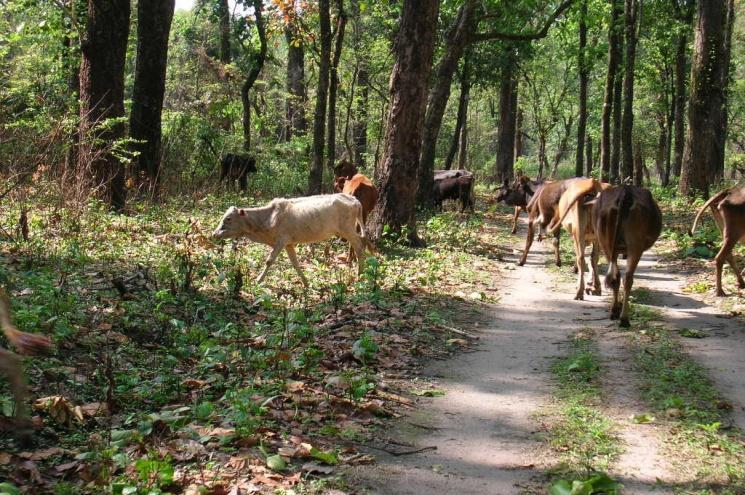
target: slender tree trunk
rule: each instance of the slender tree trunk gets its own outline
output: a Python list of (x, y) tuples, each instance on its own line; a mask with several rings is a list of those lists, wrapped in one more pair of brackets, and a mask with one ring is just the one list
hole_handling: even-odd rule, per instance
[[(619, 182), (621, 154), (622, 114), (622, 101), (623, 75), (620, 70), (616, 75), (614, 84), (613, 129), (611, 153), (610, 176), (611, 182), (615, 183)], [(623, 51), (623, 42), (618, 42), (621, 46), (620, 50)]]
[(657, 119), (659, 130), (658, 140), (656, 149), (655, 160), (655, 167), (661, 182), (663, 186), (667, 185), (666, 181), (665, 154), (667, 147), (668, 137), (669, 135), (668, 128), (665, 122), (665, 115), (658, 115)]
[(365, 28), (360, 7), (358, 0), (352, 0), (351, 3), (354, 51), (358, 62), (357, 75), (357, 96), (354, 101), (354, 122), (352, 128), (352, 137), (354, 149), (354, 163), (359, 168), (364, 167), (368, 143), (367, 137), (368, 119), (369, 112), (368, 107), (369, 103), (370, 77), (369, 71), (370, 63), (369, 55), (362, 45), (362, 34)]
[[(67, 79), (68, 95), (73, 96), (70, 111), (75, 115), (79, 115), (80, 111), (78, 96), (80, 93), (80, 58), (74, 49), (73, 39), (71, 35), (66, 35), (63, 42), (64, 46), (64, 61), (67, 73)], [(64, 178), (68, 178), (68, 174), (73, 174), (78, 160), (78, 148), (80, 140), (78, 126), (76, 125), (70, 134), (68, 146), (65, 158), (64, 169), (61, 171)], [(75, 16), (75, 0), (71, 0), (69, 4), (73, 16)]]
[[(468, 153), (468, 131), (469, 127), (467, 118), (465, 118), (462, 124), (460, 132), (459, 152), (458, 157), (458, 169), (466, 169)], [(467, 117), (467, 108), (465, 111)]]
[(621, 132), (623, 165), (622, 172), (622, 179), (633, 177), (635, 173), (633, 147), (633, 124), (634, 116), (633, 111), (635, 62), (637, 38), (637, 19), (639, 12), (639, 0), (625, 0), (625, 46), (626, 50), (625, 65), (625, 72), (623, 84), (623, 105), (622, 128)]
[(142, 1), (138, 1), (137, 54), (132, 105), (130, 119), (130, 136), (139, 142), (134, 146), (139, 153), (137, 160), (137, 168), (141, 174), (149, 179), (151, 187), (156, 190), (159, 178), (161, 153), (161, 124), (162, 110), (165, 91), (168, 44), (171, 23), (176, 0), (158, 0)]
[(556, 176), (559, 164), (560, 164), (567, 152), (569, 139), (571, 134), (573, 123), (573, 115), (564, 121), (564, 131), (561, 137), (559, 146), (555, 156), (550, 176), (553, 180)]
[(608, 66), (605, 87), (603, 110), (601, 120), (600, 156), (601, 164), (601, 176), (603, 180), (609, 180), (611, 176), (611, 118), (613, 113), (614, 105), (615, 85), (618, 71), (620, 54), (619, 39), (619, 20), (621, 13), (621, 7), (620, 0), (612, 0), (612, 13), (609, 34)]
[(309, 194), (320, 194), (322, 187), (324, 155), (327, 98), (328, 94), (331, 51), (331, 32), (329, 6), (329, 0), (319, 0), (320, 40), (320, 52), (318, 74), (318, 83), (316, 93), (316, 102), (313, 126), (313, 158), (309, 177), (308, 190)]
[(665, 138), (664, 165), (664, 172), (660, 179), (662, 185), (665, 186), (669, 185), (672, 162), (672, 145), (673, 129), (675, 125), (674, 85), (674, 77), (670, 77), (669, 99), (666, 95), (666, 101), (670, 104), (666, 114), (667, 122), (665, 126)]
[(338, 69), (341, 57), (347, 17), (343, 7), (343, 0), (337, 0), (337, 19), (336, 36), (332, 61), (331, 60), (330, 75), (327, 126), (327, 168), (333, 172), (336, 155), (336, 115), (337, 93), (339, 84)]
[[(217, 7), (219, 23), (220, 37), (220, 52), (219, 56), (222, 63), (227, 64), (231, 62), (231, 46), (230, 39), (231, 31), (230, 27), (231, 15), (228, 0), (217, 0)], [(139, 0), (147, 4), (147, 0)], [(138, 10), (140, 8), (138, 2)]]
[(519, 157), (523, 155), (523, 137), (524, 113), (518, 100), (516, 121), (515, 142), (514, 158), (515, 163)]
[(727, 0), (727, 18), (725, 36), (724, 59), (723, 77), (722, 84), (723, 89), (722, 120), (722, 131), (720, 135), (721, 143), (721, 160), (716, 166), (713, 177), (714, 182), (720, 182), (724, 177), (724, 159), (726, 143), (728, 135), (729, 113), (729, 105), (730, 83), (732, 79), (731, 54), (732, 56), (732, 36), (734, 28), (735, 14), (735, 9), (734, 0)]
[(717, 167), (723, 159), (724, 142), (721, 135), (722, 127), (724, 96), (725, 32), (727, 21), (725, 0), (709, 0), (698, 2), (698, 17), (695, 32), (694, 51), (691, 72), (691, 87), (688, 111), (688, 130), (685, 145), (679, 189), (682, 194), (689, 195), (702, 194), (708, 197), (709, 192), (711, 167)]
[(586, 22), (587, 14), (587, 0), (583, 0), (580, 5), (579, 38), (578, 63), (579, 75), (579, 114), (577, 130), (577, 139), (575, 169), (575, 176), (579, 177), (583, 175), (584, 169), (584, 149), (588, 108), (587, 110), (587, 96), (589, 72), (585, 58), (585, 53), (587, 41), (587, 26)]
[(592, 175), (594, 165), (593, 162), (593, 142), (591, 136), (587, 135), (586, 144), (585, 151), (586, 149), (586, 157), (585, 162), (586, 168), (585, 177), (591, 177)]
[(468, 63), (468, 55), (464, 60), (464, 65), (460, 80), (461, 89), (458, 106), (456, 124), (449, 150), (448, 150), (443, 169), (450, 170), (459, 147), (463, 126), (466, 125), (468, 108), (468, 104), (470, 89), (470, 77)]
[(241, 98), (243, 110), (243, 136), (244, 140), (243, 145), (244, 150), (249, 151), (251, 147), (250, 120), (250, 104), (249, 91), (253, 86), (265, 62), (267, 50), (267, 46), (266, 33), (262, 14), (263, 8), (263, 4), (262, 0), (253, 0), (254, 16), (257, 31), (260, 43), (259, 52), (251, 55), (251, 65), (241, 89)]
[(515, 49), (511, 47), (508, 57), (508, 61), (503, 71), (500, 86), (500, 93), (499, 126), (497, 136), (497, 152), (494, 177), (497, 182), (501, 182), (505, 179), (510, 179), (513, 175), (516, 120), (517, 92), (518, 84), (516, 76), (517, 55)]
[(643, 155), (640, 143), (636, 142), (633, 147), (634, 152), (633, 165), (633, 182), (635, 186), (640, 187), (643, 185), (644, 166), (644, 162)]
[(682, 164), (685, 140), (685, 127), (686, 123), (685, 112), (686, 103), (687, 61), (687, 46), (688, 44), (686, 32), (681, 32), (678, 36), (677, 42), (675, 70), (675, 82), (674, 105), (675, 120), (674, 127), (674, 156), (672, 168), (674, 177), (680, 177)]
[(304, 47), (302, 39), (299, 35), (294, 24), (288, 23), (285, 28), (285, 37), (288, 45), (287, 76), (287, 91), (288, 95), (286, 104), (287, 122), (285, 136), (288, 141), (296, 134), (303, 135), (307, 129), (307, 122), (305, 113), (306, 93), (304, 74)]
[(546, 149), (546, 137), (544, 133), (540, 131), (538, 131), (539, 148), (538, 153), (539, 157), (539, 161), (538, 178), (542, 178), (545, 172), (548, 167), (548, 163)]
[(466, 0), (459, 9), (457, 16), (447, 35), (443, 55), (435, 70), (433, 85), (429, 93), (423, 133), (421, 154), (418, 175), (420, 184), (417, 200), (419, 206), (428, 207), (432, 206), (432, 197), (433, 175), (437, 142), (443, 117), (450, 94), (453, 76), (469, 41), (469, 36), (475, 25), (475, 15), (478, 4), (477, 0)]
[(380, 196), (374, 211), (374, 237), (380, 237), (386, 225), (394, 232), (400, 232), (403, 227), (408, 227), (409, 240), (417, 245), (421, 242), (416, 235), (415, 203), (418, 185), (417, 174), (427, 101), (427, 92), (432, 63), (439, 6), (439, 0), (404, 0), (399, 28), (394, 47), (395, 61), (390, 80), (390, 104), (384, 149), (380, 163)]
[(88, 0), (88, 16), (85, 36), (81, 45), (82, 59), (80, 70), (80, 134), (84, 151), (78, 155), (78, 169), (86, 172), (90, 166), (94, 185), (101, 185), (104, 198), (115, 210), (122, 211), (126, 203), (125, 172), (124, 166), (111, 150), (111, 144), (125, 136), (125, 125), (121, 122), (106, 126), (107, 119), (124, 117), (124, 78), (125, 60), (130, 21), (130, 0)]

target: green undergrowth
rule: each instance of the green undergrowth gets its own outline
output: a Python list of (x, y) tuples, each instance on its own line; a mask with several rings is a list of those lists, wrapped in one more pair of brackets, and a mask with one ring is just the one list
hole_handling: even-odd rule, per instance
[(669, 426), (666, 440), (670, 451), (668, 455), (683, 479), (694, 480), (677, 488), (677, 493), (694, 494), (732, 494), (745, 492), (745, 450), (742, 431), (733, 425), (730, 416), (731, 405), (720, 396), (703, 368), (688, 355), (666, 325), (662, 323), (658, 313), (645, 306), (637, 305), (637, 313), (645, 317), (633, 319), (629, 337), (634, 348), (634, 363), (642, 379), (642, 397), (656, 413)]
[(557, 477), (573, 479), (582, 479), (593, 473), (606, 471), (622, 450), (614, 429), (613, 421), (604, 415), (601, 407), (603, 396), (600, 384), (601, 372), (600, 359), (596, 345), (593, 341), (594, 333), (588, 329), (584, 329), (570, 340), (568, 354), (558, 359), (551, 368), (558, 385), (555, 392), (555, 402), (547, 413), (553, 419), (548, 434), (548, 442), (559, 456), (560, 464), (556, 471)]
[[(23, 468), (22, 450), (11, 436), (0, 432), (0, 450), (12, 456), (0, 459), (0, 477), (27, 488), (28, 493), (165, 493), (194, 484), (216, 490), (239, 482), (263, 484), (269, 475), (279, 489), (309, 485), (319, 475), (300, 468), (309, 461), (332, 467), (338, 463), (366, 461), (344, 445), (370, 437), (381, 417), (393, 416), (400, 405), (388, 391), (424, 358), (449, 354), (468, 342), (447, 330), (477, 320), (485, 303), (496, 300), (498, 266), (494, 258), (502, 234), (487, 227), (483, 215), (463, 215), (449, 211), (421, 220), (420, 229), (429, 245), (415, 250), (394, 236), (385, 235), (359, 277), (345, 265), (347, 244), (337, 241), (302, 247), (297, 252), (312, 287), (306, 291), (283, 253), (262, 285), (254, 284), (269, 248), (245, 241), (214, 246), (208, 237), (229, 205), (265, 204), (265, 198), (246, 201), (229, 194), (155, 205), (133, 203), (127, 215), (113, 215), (94, 202), (77, 209), (65, 208), (44, 197), (28, 210), (28, 238), (24, 240), (17, 225), (23, 203), (13, 203), (0, 211), (0, 282), (9, 288), (15, 320), (21, 330), (46, 333), (55, 339), (53, 355), (27, 360), (26, 368), (34, 399), (49, 398), (34, 409), (36, 425), (33, 470)], [(0, 412), (8, 415), (13, 409), (6, 381), (0, 381)]]

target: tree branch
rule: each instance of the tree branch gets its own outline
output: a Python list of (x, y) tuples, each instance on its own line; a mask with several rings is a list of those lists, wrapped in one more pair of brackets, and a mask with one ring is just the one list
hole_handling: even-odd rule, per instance
[(483, 33), (474, 33), (469, 38), (469, 42), (475, 43), (495, 39), (510, 41), (526, 41), (544, 38), (548, 33), (551, 26), (560, 15), (570, 7), (574, 0), (565, 0), (553, 13), (546, 21), (543, 26), (539, 31), (531, 33), (509, 33), (498, 31), (491, 31)]

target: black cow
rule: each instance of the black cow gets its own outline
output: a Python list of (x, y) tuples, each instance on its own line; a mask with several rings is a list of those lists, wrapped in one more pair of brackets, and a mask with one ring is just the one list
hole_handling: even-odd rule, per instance
[(433, 197), (435, 206), (438, 210), (442, 210), (442, 202), (446, 199), (453, 199), (460, 200), (461, 204), (461, 213), (467, 208), (473, 211), (473, 203), (472, 192), (474, 180), (472, 175), (463, 175), (458, 177), (452, 177), (439, 180), (435, 180), (433, 187)]
[(509, 206), (514, 206), (513, 228), (511, 233), (515, 234), (517, 230), (517, 224), (520, 212), (523, 210), (527, 212), (527, 206), (530, 200), (542, 185), (543, 181), (540, 179), (532, 181), (526, 176), (517, 177), (511, 187), (507, 178), (498, 190), (495, 199), (497, 203), (503, 201)]
[(237, 180), (241, 191), (246, 192), (247, 188), (247, 174), (257, 172), (255, 156), (249, 155), (243, 155), (228, 153), (221, 160), (221, 172), (219, 181), (222, 183), (226, 178), (230, 186)]

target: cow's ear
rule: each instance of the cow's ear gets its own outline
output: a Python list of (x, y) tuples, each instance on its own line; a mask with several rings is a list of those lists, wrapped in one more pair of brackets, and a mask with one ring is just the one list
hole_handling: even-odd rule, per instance
[(240, 216), (245, 216), (245, 209), (239, 209), (238, 211)]

